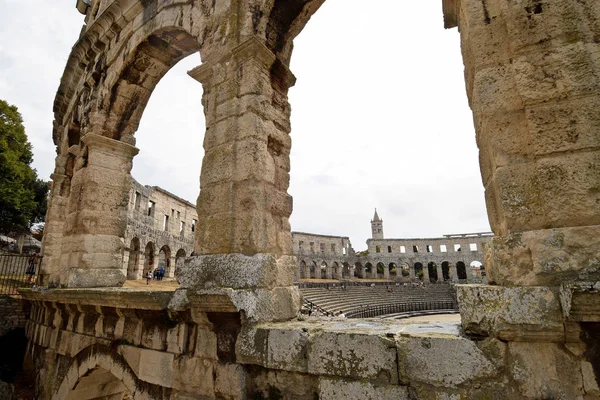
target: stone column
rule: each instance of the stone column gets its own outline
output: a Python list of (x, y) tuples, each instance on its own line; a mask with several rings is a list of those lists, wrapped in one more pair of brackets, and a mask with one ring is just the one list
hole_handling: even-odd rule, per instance
[(127, 221), (127, 208), (130, 185), (130, 173), (133, 157), (138, 153), (138, 149), (122, 142), (95, 134), (87, 134), (81, 139), (86, 146), (76, 162), (77, 166), (72, 178), (70, 195), (67, 210), (61, 257), (61, 284), (66, 287), (104, 287), (121, 286), (126, 278), (121, 265), (124, 246), (124, 238)]
[(384, 264), (384, 279), (390, 280), (389, 266), (385, 266)]
[(449, 263), (449, 271), (450, 277), (453, 282), (457, 282), (458, 281), (458, 277), (457, 273), (456, 266), (455, 264)]
[(422, 281), (426, 283), (430, 283), (430, 280), (428, 267), (429, 266), (425, 265), (423, 267), (423, 279)]
[(552, 285), (567, 281), (600, 279), (600, 270), (597, 266), (600, 231), (600, 79), (598, 39), (600, 32), (600, 9), (594, 1), (553, 0), (529, 7), (520, 2), (466, 0), (460, 2), (459, 21), (468, 97), (473, 112), (488, 214), (492, 229), (497, 236), (492, 241), (485, 264), (490, 282), (506, 285)]
[(333, 275), (332, 270), (333, 269), (331, 265), (327, 265), (326, 270), (326, 279), (332, 279)]
[(169, 267), (167, 271), (165, 273), (165, 277), (172, 278), (170, 279), (174, 278), (175, 274), (176, 264), (176, 257), (175, 255), (171, 255), (171, 256), (169, 259)]
[(409, 269), (408, 267), (409, 273), (409, 278), (411, 281), (416, 278), (415, 269), (414, 271), (414, 266), (409, 265)]
[(40, 285), (54, 287), (60, 283), (60, 263), (62, 247), (62, 240), (64, 229), (66, 209), (68, 201), (68, 197), (64, 196), (69, 192), (70, 179), (65, 175), (55, 173), (51, 175), (52, 183), (47, 208), (41, 254), (43, 257), (40, 266)]
[(436, 266), (438, 278), (438, 282), (444, 282), (443, 270), (441, 265), (436, 263)]

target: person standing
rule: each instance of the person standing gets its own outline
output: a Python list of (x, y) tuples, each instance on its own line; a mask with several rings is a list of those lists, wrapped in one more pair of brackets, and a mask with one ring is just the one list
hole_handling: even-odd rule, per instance
[(30, 257), (28, 261), (28, 266), (26, 271), (27, 279), (27, 283), (31, 283), (32, 279), (35, 274), (35, 269), (37, 262), (38, 257), (38, 253), (34, 252)]
[(152, 272), (149, 270), (146, 275), (147, 283), (148, 286), (149, 284), (149, 283), (152, 278)]

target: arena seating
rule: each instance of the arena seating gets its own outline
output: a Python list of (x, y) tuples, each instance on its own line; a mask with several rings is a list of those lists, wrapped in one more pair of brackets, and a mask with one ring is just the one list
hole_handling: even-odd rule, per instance
[[(388, 291), (387, 287), (382, 285), (374, 286), (346, 286), (344, 290), (338, 285), (334, 287), (301, 287), (300, 290), (308, 307), (312, 305), (313, 309), (322, 315), (334, 315), (341, 311), (348, 316), (369, 316), (382, 315), (388, 313), (402, 315), (404, 310), (413, 312), (418, 309), (429, 310), (437, 308), (454, 309), (456, 306), (454, 286), (450, 285), (398, 286), (390, 285), (391, 291)], [(371, 309), (369, 313), (365, 315), (365, 309)], [(380, 313), (372, 311), (376, 309), (381, 310)], [(416, 304), (423, 305), (416, 308)]]

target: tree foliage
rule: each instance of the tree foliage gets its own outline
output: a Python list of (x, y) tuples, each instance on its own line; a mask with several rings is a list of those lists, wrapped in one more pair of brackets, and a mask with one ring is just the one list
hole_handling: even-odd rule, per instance
[(43, 221), (46, 210), (46, 199), (48, 190), (47, 183), (37, 178), (37, 172), (29, 166), (33, 160), (32, 146), (28, 141), (26, 136), (22, 118), (16, 106), (10, 105), (5, 100), (0, 100), (0, 232), (6, 233), (24, 231), (34, 223)]

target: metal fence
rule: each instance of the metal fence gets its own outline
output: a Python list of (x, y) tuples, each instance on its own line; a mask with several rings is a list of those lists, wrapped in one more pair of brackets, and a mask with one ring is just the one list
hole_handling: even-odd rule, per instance
[(370, 318), (384, 315), (406, 313), (423, 311), (446, 310), (458, 310), (457, 304), (453, 301), (443, 301), (438, 301), (416, 302), (390, 304), (365, 307), (359, 310), (349, 312), (345, 315), (349, 318)]
[(30, 255), (10, 254), (0, 254), (0, 295), (18, 295), (18, 288), (24, 288), (33, 286), (37, 281), (41, 257), (37, 257), (34, 261)]

